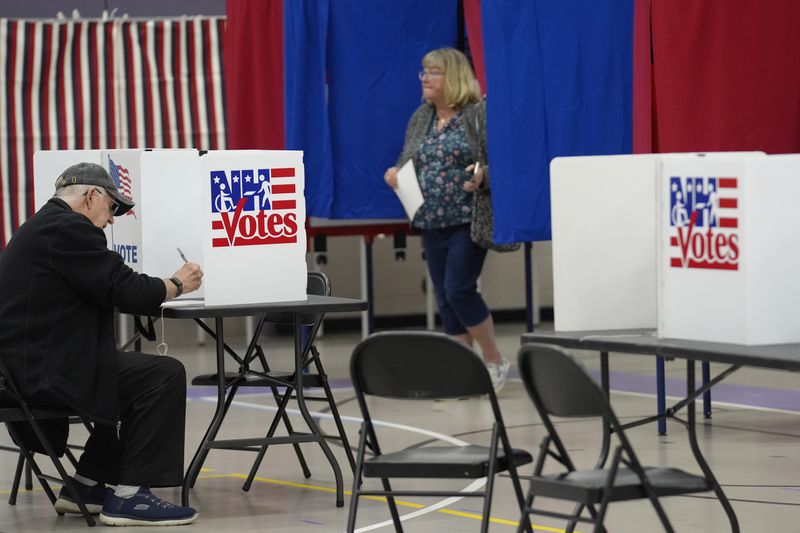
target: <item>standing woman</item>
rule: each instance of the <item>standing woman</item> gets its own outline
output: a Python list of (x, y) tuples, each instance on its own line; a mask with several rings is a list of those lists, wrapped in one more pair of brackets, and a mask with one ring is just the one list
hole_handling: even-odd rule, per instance
[(424, 200), (411, 224), (421, 230), (425, 254), (445, 332), (458, 338), (470, 346), (476, 341), (480, 347), (496, 391), (504, 385), (510, 362), (500, 354), (496, 343), (491, 312), (476, 288), (487, 250), (473, 243), (470, 237), (474, 190), (489, 186), (485, 104), (482, 100), (478, 83), (466, 58), (460, 51), (449, 48), (435, 49), (424, 56), (420, 73), (424, 103), (413, 113), (406, 130), (403, 150), (396, 165), (386, 171), (384, 178), (389, 187), (397, 188), (397, 169), (412, 158)]

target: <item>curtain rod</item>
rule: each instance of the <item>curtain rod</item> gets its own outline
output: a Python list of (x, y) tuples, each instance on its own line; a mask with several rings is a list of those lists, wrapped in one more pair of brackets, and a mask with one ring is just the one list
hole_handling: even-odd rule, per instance
[(106, 9), (100, 17), (82, 17), (76, 8), (69, 17), (62, 12), (58, 12), (57, 17), (39, 18), (12, 18), (0, 17), (9, 20), (32, 22), (98, 22), (121, 21), (142, 22), (154, 20), (180, 20), (198, 17), (209, 18), (226, 18), (226, 15), (207, 15), (203, 14), (167, 16), (137, 17), (131, 17), (127, 14), (116, 15), (117, 7), (109, 13)]

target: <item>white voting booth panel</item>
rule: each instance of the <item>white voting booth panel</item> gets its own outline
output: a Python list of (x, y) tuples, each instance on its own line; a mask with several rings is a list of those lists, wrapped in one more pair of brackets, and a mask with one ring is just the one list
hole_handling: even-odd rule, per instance
[(704, 158), (685, 156), (665, 159), (662, 168), (659, 258), (659, 336), (747, 344), (800, 343), (800, 325), (796, 318), (796, 307), (800, 297), (800, 251), (792, 244), (800, 233), (800, 218), (793, 216), (795, 199), (800, 195), (800, 156), (762, 156), (754, 155), (724, 158), (711, 155)]
[[(118, 252), (128, 266), (137, 271), (158, 277), (169, 277), (183, 264), (176, 247), (180, 247), (190, 260), (201, 263), (203, 250), (200, 228), (202, 211), (202, 194), (196, 183), (201, 169), (197, 150), (156, 150), (126, 149), (122, 150), (83, 150), (41, 151), (34, 154), (34, 183), (36, 208), (41, 207), (53, 194), (55, 180), (66, 167), (85, 161), (99, 164), (108, 170), (120, 190), (135, 200), (136, 206), (105, 229), (110, 248)], [(204, 296), (202, 289), (187, 296), (195, 298)]]
[(39, 210), (55, 194), (55, 181), (66, 168), (81, 162), (89, 162), (100, 164), (103, 151), (99, 150), (54, 150), (50, 151), (38, 151), (34, 153), (33, 161), (34, 179), (34, 195), (35, 211)]
[(133, 209), (121, 216), (114, 218), (114, 223), (111, 227), (111, 234), (110, 247), (121, 255), (126, 264), (137, 272), (151, 274), (146, 270), (145, 255), (142, 245), (142, 234), (144, 226), (144, 219), (142, 215), (142, 185), (141, 160), (145, 151), (141, 149), (126, 149), (105, 151), (101, 155), (101, 164), (110, 174), (120, 192), (132, 198), (136, 204)]
[(657, 317), (655, 248), (657, 193), (656, 188), (659, 158), (655, 155), (616, 155), (555, 158), (551, 164), (552, 239), (555, 329), (562, 331), (640, 328), (656, 328)]
[(203, 241), (206, 305), (240, 304), (306, 300), (307, 275), (303, 152), (299, 151), (210, 151), (200, 158), (201, 169), (198, 186), (203, 194), (201, 233)]
[[(102, 150), (49, 150), (34, 152), (33, 163), (34, 185), (34, 211), (38, 211), (55, 194), (55, 181), (66, 168), (81, 162), (90, 162), (102, 165)], [(109, 227), (105, 231), (108, 243), (111, 243), (112, 234)]]
[[(146, 274), (168, 279), (183, 263), (178, 247), (190, 261), (203, 265), (203, 250), (202, 235), (199, 229), (202, 224), (202, 192), (197, 185), (197, 178), (200, 174), (200, 157), (195, 149), (179, 150), (156, 150), (144, 152), (141, 156), (141, 186), (137, 203), (140, 226), (141, 252), (141, 266)], [(201, 284), (200, 289), (180, 298), (203, 298), (205, 289)]]

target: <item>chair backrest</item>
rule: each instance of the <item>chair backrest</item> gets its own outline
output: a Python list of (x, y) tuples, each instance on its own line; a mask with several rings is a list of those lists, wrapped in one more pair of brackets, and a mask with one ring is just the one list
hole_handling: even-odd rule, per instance
[(330, 296), (331, 292), (331, 285), (328, 276), (321, 272), (307, 272), (307, 294), (312, 295), (317, 295)]
[[(59, 457), (63, 455), (67, 446), (68, 424), (68, 418), (74, 414), (64, 408), (33, 408), (28, 405), (4, 361), (0, 360), (0, 422), (7, 423), (12, 439), (17, 446), (23, 446), (30, 451), (40, 453), (48, 453), (48, 445), (53, 453)], [(29, 422), (32, 418), (36, 422)], [(42, 439), (46, 439), (46, 445)]]
[(473, 350), (457, 340), (443, 334), (426, 332), (384, 332), (371, 335), (356, 346), (351, 358), (350, 367), (353, 384), (360, 399), (362, 394), (409, 399), (440, 399), (493, 394), (492, 384), (483, 360)]
[(519, 352), (518, 360), (520, 376), (537, 409), (551, 415), (563, 417), (597, 417), (611, 414), (607, 399), (602, 390), (587, 372), (583, 365), (561, 347), (538, 344), (524, 344)]
[[(331, 292), (331, 284), (327, 275), (321, 272), (307, 272), (307, 295), (313, 295), (330, 296)], [(294, 316), (292, 313), (276, 312), (278, 313), (267, 313), (264, 319), (268, 322), (276, 324), (293, 324)], [(318, 320), (319, 314), (301, 314), (300, 319), (301, 324), (308, 325), (314, 324)]]

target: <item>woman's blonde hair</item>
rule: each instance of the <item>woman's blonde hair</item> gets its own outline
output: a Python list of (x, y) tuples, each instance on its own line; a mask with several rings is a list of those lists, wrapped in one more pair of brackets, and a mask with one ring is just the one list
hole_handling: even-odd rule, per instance
[(481, 98), (480, 86), (475, 78), (473, 71), (465, 55), (458, 50), (451, 48), (439, 48), (426, 53), (422, 61), (423, 68), (440, 68), (444, 73), (444, 85), (443, 90), (445, 102), (449, 107), (459, 109), (470, 103), (478, 102)]

